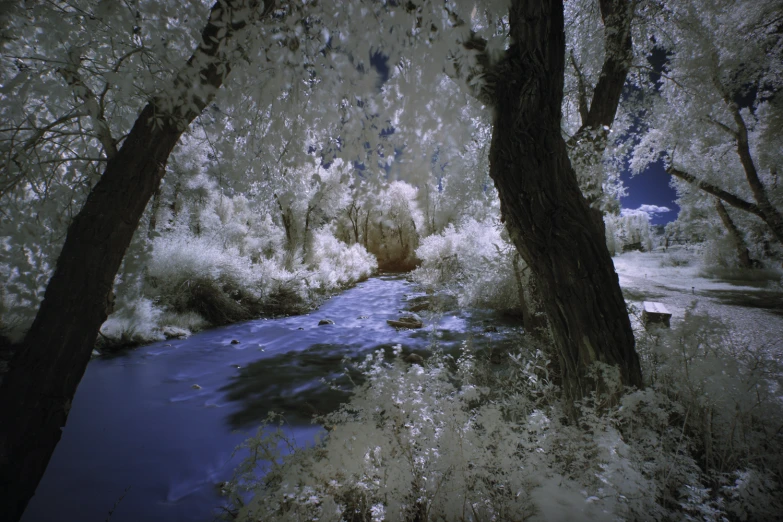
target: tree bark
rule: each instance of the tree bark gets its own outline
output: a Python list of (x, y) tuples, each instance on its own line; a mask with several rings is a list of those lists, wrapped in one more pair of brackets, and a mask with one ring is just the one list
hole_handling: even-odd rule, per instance
[(736, 135), (737, 150), (747, 181), (755, 200), (765, 217), (765, 221), (772, 230), (777, 239), (783, 244), (783, 215), (770, 201), (766, 188), (760, 178), (750, 152), (747, 127), (737, 105), (729, 102), (729, 107), (732, 112), (738, 131)]
[[(604, 27), (604, 41), (605, 55), (598, 81), (589, 100), (586, 81), (573, 53), (569, 55), (577, 76), (579, 113), (582, 120), (580, 127), (567, 143), (572, 158), (577, 158), (581, 166), (583, 177), (577, 179), (591, 209), (590, 214), (600, 228), (604, 230), (604, 212), (600, 201), (604, 198), (602, 168), (588, 175), (601, 162), (608, 143), (608, 136), (614, 121), (633, 56), (633, 44), (631, 34), (631, 24), (633, 17), (633, 4), (628, 0), (600, 0), (599, 6)], [(534, 278), (530, 277), (531, 284), (535, 287)]]
[(69, 227), (65, 243), (33, 324), (13, 360), (0, 388), (0, 510), (4, 520), (15, 521), (21, 517), (41, 478), (59, 440), (78, 384), (86, 368), (100, 327), (113, 308), (113, 281), (145, 208), (162, 180), (169, 155), (187, 126), (212, 99), (230, 71), (225, 47), (227, 42), (243, 24), (235, 23), (238, 8), (257, 10), (253, 0), (219, 0), (213, 5), (199, 45), (175, 80), (171, 92), (152, 100), (143, 108), (122, 147), (107, 164), (104, 174), (89, 194), (83, 207)]
[(536, 277), (550, 323), (554, 342), (559, 355), (564, 394), (572, 401), (583, 397), (598, 385), (588, 377), (588, 366), (597, 361), (619, 367), (621, 382), (627, 385), (642, 386), (641, 371), (630, 322), (611, 258), (605, 244), (604, 234), (581, 193), (560, 130), (563, 91), (565, 42), (562, 0), (544, 0), (537, 2), (514, 0), (509, 10), (511, 45), (495, 68), (494, 77), (502, 79), (495, 84), (493, 133), (490, 154), (490, 174), (500, 195), (502, 214), (515, 246)]
[(550, 327), (543, 312), (539, 315), (540, 307), (540, 299), (536, 291), (535, 279), (528, 276), (526, 285), (524, 279), (524, 271), (520, 266), (523, 262), (520, 254), (516, 251), (513, 261), (514, 272), (517, 285), (517, 292), (520, 305), (525, 333), (538, 340), (545, 341), (549, 341), (549, 335)]
[(739, 263), (741, 268), (752, 269), (757, 263), (750, 256), (749, 250), (743, 236), (719, 198), (715, 197), (714, 200), (715, 207), (723, 224), (727, 231), (737, 254)]

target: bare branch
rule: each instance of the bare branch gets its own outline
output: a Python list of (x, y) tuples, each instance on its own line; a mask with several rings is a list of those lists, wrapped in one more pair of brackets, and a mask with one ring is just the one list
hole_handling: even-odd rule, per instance
[(587, 100), (586, 85), (585, 79), (583, 73), (578, 64), (572, 48), (570, 55), (570, 59), (576, 73), (578, 85), (578, 105), (580, 117), (583, 122), (587, 120), (589, 111), (589, 108)]
[(690, 174), (670, 166), (666, 173), (681, 179), (710, 194), (719, 198), (731, 206), (753, 214), (765, 220), (764, 214), (758, 206), (741, 198), (705, 181), (701, 180)]
[(107, 158), (111, 159), (115, 157), (117, 153), (117, 147), (116, 140), (112, 137), (110, 128), (105, 118), (103, 109), (99, 100), (92, 91), (83, 81), (78, 73), (75, 66), (57, 68), (57, 70), (72, 88), (77, 97), (82, 100), (91, 118), (97, 136), (103, 147)]
[(705, 118), (706, 121), (716, 126), (725, 132), (732, 136), (732, 138), (737, 139), (738, 137), (737, 132), (725, 124), (719, 121), (708, 115)]

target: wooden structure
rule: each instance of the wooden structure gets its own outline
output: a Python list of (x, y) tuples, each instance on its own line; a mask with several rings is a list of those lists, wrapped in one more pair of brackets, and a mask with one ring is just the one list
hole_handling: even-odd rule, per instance
[(663, 304), (658, 302), (644, 301), (643, 304), (643, 312), (642, 316), (645, 327), (652, 323), (653, 324), (660, 324), (670, 328), (670, 319), (672, 314), (669, 312)]

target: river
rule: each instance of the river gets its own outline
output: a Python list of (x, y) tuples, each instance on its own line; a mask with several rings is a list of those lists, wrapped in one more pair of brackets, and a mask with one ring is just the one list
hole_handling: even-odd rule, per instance
[[(398, 318), (407, 301), (424, 295), (401, 276), (389, 275), (372, 278), (326, 301), (319, 309), (307, 315), (257, 320), (202, 332), (185, 339), (155, 343), (114, 357), (100, 357), (91, 361), (77, 391), (64, 433), (35, 495), (22, 518), (23, 522), (104, 522), (110, 515), (110, 522), (211, 522), (223, 501), (215, 485), (230, 478), (242, 455), (232, 456), (236, 447), (248, 437), (270, 409), (286, 414), (298, 444), (312, 443), (321, 426), (311, 424), (312, 413), (324, 413), (335, 408), (348, 394), (330, 390), (320, 379), (338, 378), (344, 366), (343, 357), (357, 359), (377, 349), (401, 344), (405, 352), (426, 356), (433, 343), (452, 350), (468, 337), (478, 344), (489, 342), (509, 343), (516, 324), (482, 311), (424, 314), (425, 329), (399, 331), (387, 325), (386, 320)], [(331, 319), (335, 324), (318, 326), (320, 319)]]

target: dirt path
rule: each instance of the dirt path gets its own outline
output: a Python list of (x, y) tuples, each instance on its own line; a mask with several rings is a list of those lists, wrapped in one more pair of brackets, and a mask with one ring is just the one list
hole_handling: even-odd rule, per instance
[[(776, 282), (742, 281), (728, 281), (703, 277), (697, 261), (693, 260), (686, 266), (662, 266), (671, 263), (669, 255), (662, 253), (638, 253), (634, 252), (621, 255), (613, 258), (623, 292), (627, 300), (641, 307), (642, 301), (655, 301), (663, 303), (672, 314), (672, 326), (682, 320), (686, 309), (695, 301), (699, 310), (718, 318), (743, 337), (766, 343), (783, 343), (783, 291)], [(686, 256), (678, 256), (682, 261)]]

